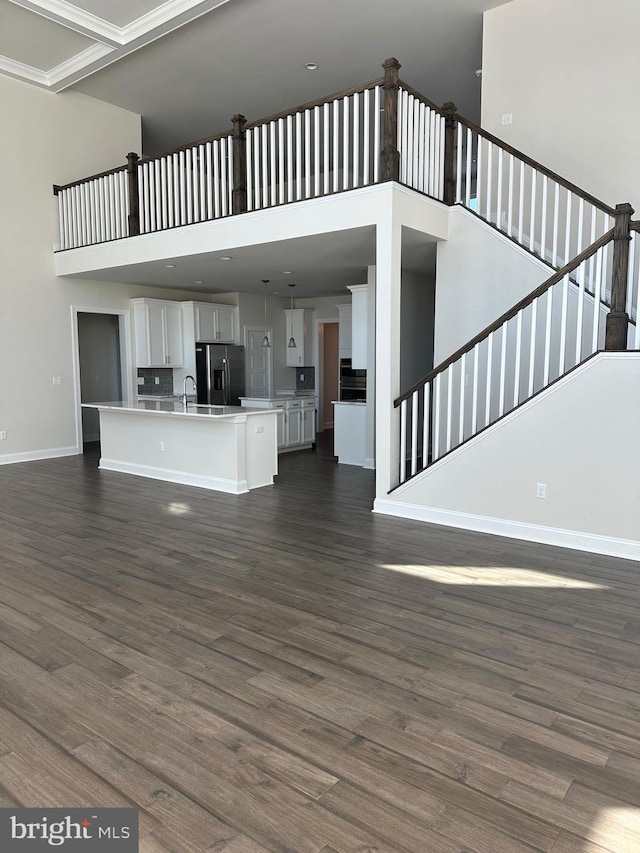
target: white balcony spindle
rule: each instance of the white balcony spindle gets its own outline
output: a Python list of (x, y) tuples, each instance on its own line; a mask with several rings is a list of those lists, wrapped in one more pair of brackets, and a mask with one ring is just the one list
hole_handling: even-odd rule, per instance
[(560, 330), (559, 352), (558, 365), (558, 376), (562, 376), (565, 371), (567, 336), (568, 303), (569, 293), (569, 274), (563, 278), (562, 285), (562, 298), (561, 307)]
[(269, 154), (268, 149), (268, 126), (264, 123), (260, 129), (260, 134), (261, 140), (260, 144), (261, 148), (261, 175), (262, 179), (261, 186), (261, 190), (262, 208), (267, 208), (269, 205), (269, 187), (268, 158)]
[(552, 231), (552, 266), (557, 267), (558, 263), (558, 239), (560, 223), (559, 222), (559, 184), (554, 182), (555, 187), (554, 192), (553, 226)]
[(307, 199), (311, 197), (311, 112), (308, 108), (304, 114), (304, 197)]
[[(536, 217), (537, 171), (532, 167), (531, 174), (530, 221), (530, 229), (529, 250), (535, 252), (535, 237)], [(544, 241), (544, 235), (546, 219), (545, 220), (546, 212), (545, 204), (546, 192), (546, 176), (543, 181), (543, 198), (541, 218), (541, 256), (544, 260), (544, 251), (543, 247)]]
[(472, 164), (473, 142), (473, 134), (470, 128), (467, 128), (466, 137), (466, 161), (465, 184), (465, 206), (470, 207), (472, 181)]
[(445, 444), (446, 452), (450, 451), (452, 444), (452, 427), (453, 393), (453, 365), (450, 365), (447, 369), (447, 387), (446, 392), (447, 396), (446, 405), (446, 427)]
[(496, 225), (501, 231), (505, 231), (502, 225), (503, 207), (503, 149), (498, 147), (497, 170), (497, 191), (496, 214)]
[(546, 311), (545, 330), (544, 353), (543, 382), (543, 386), (549, 384), (551, 352), (551, 339), (553, 308), (553, 294), (554, 288), (550, 287), (546, 292)]
[(359, 174), (360, 170), (360, 102), (359, 93), (354, 93), (353, 98), (353, 153), (352, 155), (353, 169), (352, 189), (360, 186)]
[(493, 361), (493, 345), (494, 333), (490, 332), (487, 338), (487, 357), (486, 368), (485, 391), (485, 419), (484, 423), (486, 427), (490, 423), (491, 415), (491, 401), (492, 383)]
[(417, 188), (422, 192), (426, 191), (425, 181), (426, 167), (426, 141), (425, 136), (428, 125), (428, 110), (425, 104), (420, 101), (419, 105), (418, 130), (418, 149), (417, 153), (418, 157), (417, 170), (418, 170), (417, 181)]
[(456, 179), (455, 202), (459, 204), (462, 200), (462, 173), (463, 149), (462, 141), (463, 137), (461, 124), (457, 121), (456, 126), (456, 140), (457, 144), (456, 149)]
[(522, 310), (517, 313), (516, 320), (516, 339), (514, 363), (513, 403), (513, 409), (519, 404), (520, 391), (521, 363), (522, 359), (522, 336), (523, 312)]
[(423, 439), (422, 462), (422, 468), (426, 468), (428, 464), (430, 425), (430, 407), (431, 385), (428, 381), (423, 387)]
[(184, 182), (186, 186), (186, 222), (190, 225), (193, 221), (193, 196), (192, 173), (193, 168), (192, 159), (192, 150), (188, 148), (185, 153), (185, 165)]
[(506, 369), (507, 344), (508, 322), (506, 322), (502, 325), (501, 334), (501, 351), (500, 358), (499, 381), (499, 401), (498, 410), (500, 418), (504, 414), (505, 408)]
[(600, 316), (600, 309), (602, 290), (603, 256), (603, 249), (601, 248), (596, 252), (595, 265), (594, 309), (593, 314), (592, 337), (592, 344), (591, 353), (598, 351)]
[(279, 191), (278, 198), (280, 205), (285, 202), (286, 177), (285, 172), (285, 122), (283, 118), (279, 118), (277, 131), (278, 135), (278, 175)]
[(321, 177), (321, 161), (320, 134), (321, 118), (320, 107), (316, 105), (314, 108), (314, 118), (313, 122), (314, 132), (313, 160), (314, 180), (314, 197), (319, 197), (321, 193), (320, 185)]
[(512, 237), (513, 221), (514, 172), (514, 158), (512, 154), (509, 154), (508, 187), (507, 212), (507, 234)]
[(339, 190), (339, 135), (340, 121), (339, 102), (336, 98), (333, 103), (333, 140), (333, 191), (336, 192)]
[(407, 400), (402, 400), (400, 407), (400, 449), (399, 472), (399, 477), (400, 483), (404, 482), (406, 478), (406, 434), (407, 412)]
[(370, 166), (371, 162), (370, 150), (371, 140), (371, 100), (372, 90), (366, 90), (363, 94), (363, 166), (362, 170), (364, 186), (371, 184)]
[(343, 176), (343, 181), (342, 186), (343, 190), (349, 189), (349, 139), (350, 135), (349, 116), (349, 97), (344, 97), (342, 102), (343, 106), (343, 139), (342, 154)]
[(464, 440), (465, 409), (466, 389), (466, 353), (463, 353), (460, 360), (459, 401), (458, 424), (458, 444), (461, 444)]
[(303, 173), (302, 150), (302, 115), (298, 111), (295, 116), (295, 157), (294, 161), (295, 173), (295, 184), (296, 190), (295, 194), (296, 200), (301, 200), (303, 196)]
[(577, 273), (578, 289), (578, 302), (576, 316), (576, 330), (575, 353), (574, 365), (580, 363), (582, 356), (582, 344), (584, 317), (585, 295), (585, 284), (586, 262), (583, 262), (580, 266)]
[[(221, 191), (222, 183), (220, 171), (220, 153), (221, 141), (216, 140), (212, 145), (213, 203), (213, 214), (216, 219), (221, 216)], [(251, 210), (248, 199), (250, 182), (251, 181), (247, 180), (247, 205), (249, 210)], [(249, 134), (247, 134), (247, 146), (248, 144), (248, 138)], [(247, 154), (247, 161), (249, 159)]]
[(294, 198), (295, 188), (293, 138), (293, 116), (289, 115), (286, 117), (287, 159), (287, 201), (292, 202)]
[(277, 155), (276, 135), (277, 127), (277, 123), (273, 121), (268, 125), (269, 139), (269, 157), (270, 201), (271, 206), (275, 206), (278, 202), (277, 195), (277, 171), (276, 167)]
[(419, 401), (418, 391), (414, 391), (412, 395), (411, 431), (411, 475), (414, 476), (417, 472), (417, 449), (418, 427)]
[(479, 134), (475, 134), (477, 140), (476, 155), (476, 207), (477, 213), (481, 215), (481, 204), (483, 200), (482, 183), (483, 174), (482, 163), (482, 138)]
[(487, 142), (487, 173), (486, 184), (487, 188), (486, 203), (486, 210), (485, 217), (488, 222), (492, 222), (491, 211), (492, 198), (493, 162), (493, 150), (494, 146), (491, 142)]
[(381, 100), (381, 87), (377, 85), (375, 89), (374, 106), (374, 132), (373, 155), (373, 182), (376, 183), (379, 181), (380, 155), (381, 145), (380, 141), (381, 129), (381, 117), (382, 113)]
[(179, 178), (180, 200), (180, 224), (183, 225), (187, 223), (186, 197), (185, 164), (185, 152), (181, 150), (179, 153)]
[(547, 231), (548, 189), (548, 179), (546, 175), (543, 178), (542, 207), (541, 226), (541, 258), (546, 261)]
[(524, 245), (523, 239), (524, 217), (524, 192), (525, 170), (525, 165), (523, 160), (520, 163), (519, 190), (518, 215), (518, 240), (521, 245)]
[(434, 383), (434, 402), (433, 434), (432, 455), (432, 461), (435, 462), (440, 455), (440, 428), (441, 406), (441, 378), (442, 374), (438, 373), (435, 378)]
[(473, 369), (472, 392), (472, 405), (471, 428), (471, 434), (473, 435), (477, 432), (478, 416), (478, 397), (479, 375), (479, 344), (474, 345), (473, 354), (474, 362)]
[(531, 305), (531, 318), (530, 341), (529, 364), (528, 391), (528, 397), (533, 396), (535, 384), (536, 351), (538, 299), (534, 299)]

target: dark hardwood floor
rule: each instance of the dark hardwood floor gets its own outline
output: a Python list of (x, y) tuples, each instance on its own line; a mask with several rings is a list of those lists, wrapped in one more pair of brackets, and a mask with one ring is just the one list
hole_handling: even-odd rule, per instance
[(96, 454), (0, 467), (0, 806), (138, 806), (144, 851), (272, 853), (526, 853), (628, 853), (640, 850), (640, 579), (638, 564), (372, 515), (373, 472), (334, 464), (325, 442), (316, 451), (282, 455), (278, 485), (235, 497), (97, 470)]

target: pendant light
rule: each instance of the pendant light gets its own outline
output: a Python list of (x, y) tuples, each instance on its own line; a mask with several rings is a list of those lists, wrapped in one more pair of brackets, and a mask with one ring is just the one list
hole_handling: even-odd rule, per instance
[(264, 285), (264, 335), (262, 345), (265, 349), (271, 347), (271, 346), (267, 332), (267, 285), (269, 282), (269, 280), (261, 280)]
[[(298, 348), (294, 337), (292, 333), (288, 343), (288, 348)], [(291, 290), (291, 294), (290, 309), (293, 310), (293, 290)], [(291, 316), (291, 329), (293, 333), (293, 319)], [(289, 284), (289, 288), (294, 288), (296, 284)]]

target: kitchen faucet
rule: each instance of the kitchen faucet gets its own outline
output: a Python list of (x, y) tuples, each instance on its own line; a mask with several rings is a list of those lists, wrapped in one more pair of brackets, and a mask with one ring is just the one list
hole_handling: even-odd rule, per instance
[(183, 386), (183, 390), (182, 401), (184, 409), (186, 410), (188, 405), (187, 396), (187, 380), (191, 380), (193, 384), (193, 389), (197, 394), (197, 387), (195, 379), (192, 375), (188, 375), (184, 377)]

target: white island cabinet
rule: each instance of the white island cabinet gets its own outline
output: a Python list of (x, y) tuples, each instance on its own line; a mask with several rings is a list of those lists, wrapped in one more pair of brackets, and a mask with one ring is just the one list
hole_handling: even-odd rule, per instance
[(172, 401), (110, 402), (83, 404), (83, 407), (98, 409), (100, 417), (101, 468), (108, 470), (236, 494), (271, 484), (277, 471), (276, 411), (236, 407), (190, 405), (185, 409), (182, 402)]
[(261, 408), (275, 410), (278, 418), (277, 431), (278, 453), (311, 448), (316, 442), (315, 417), (315, 396), (296, 396), (292, 394), (285, 396), (277, 396), (270, 398), (241, 398), (242, 405), (254, 408)]
[(334, 401), (334, 453), (340, 463), (364, 467), (366, 454), (366, 418), (367, 408), (366, 403), (353, 401), (345, 402)]

